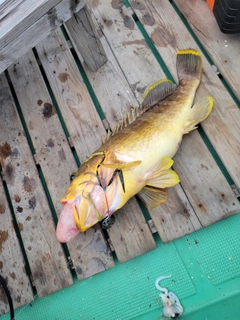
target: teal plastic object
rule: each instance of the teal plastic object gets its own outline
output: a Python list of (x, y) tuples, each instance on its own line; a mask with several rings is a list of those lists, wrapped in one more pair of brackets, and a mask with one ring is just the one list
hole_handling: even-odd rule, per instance
[[(44, 298), (37, 298), (31, 304), (15, 310), (15, 320), (63, 320), (67, 319), (78, 320), (125, 320), (129, 319), (140, 320), (154, 320), (167, 319), (162, 316), (162, 305), (159, 292), (155, 287), (155, 281), (157, 277), (172, 273), (172, 277), (161, 281), (160, 285), (177, 294), (185, 311), (179, 319), (186, 320), (220, 320), (239, 319), (240, 285), (240, 239), (239, 235), (240, 215), (238, 214), (228, 219), (184, 237), (168, 244), (162, 244), (157, 235), (155, 236), (158, 246), (155, 250), (122, 264), (117, 263), (116, 267), (81, 282), (76, 280), (74, 285)], [(0, 320), (9, 320), (9, 314), (2, 316)]]

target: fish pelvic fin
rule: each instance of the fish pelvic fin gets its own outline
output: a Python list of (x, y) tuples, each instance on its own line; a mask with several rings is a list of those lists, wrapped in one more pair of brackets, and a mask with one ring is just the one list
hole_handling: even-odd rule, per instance
[(167, 157), (163, 157), (160, 161), (159, 163), (151, 172), (147, 174), (146, 181), (146, 185), (156, 188), (162, 189), (163, 188), (171, 187), (179, 183), (181, 181), (180, 180), (176, 172), (171, 169), (172, 163), (173, 165), (173, 161), (172, 159)]
[(202, 72), (202, 61), (201, 54), (197, 51), (192, 49), (188, 49), (186, 50), (178, 50), (177, 55), (177, 60), (176, 65), (179, 82), (184, 79), (196, 79), (200, 80), (200, 79)]
[(176, 90), (176, 85), (172, 83), (169, 79), (162, 79), (152, 84), (146, 91), (143, 97), (143, 102), (142, 100), (141, 108), (143, 108), (146, 110), (158, 103), (160, 101), (164, 99), (171, 94)]
[(185, 126), (184, 130), (184, 134), (188, 133), (193, 130), (197, 128), (196, 125), (206, 119), (210, 113), (214, 105), (214, 100), (211, 96), (207, 96), (203, 98), (192, 107), (190, 117)]
[(167, 201), (168, 197), (168, 195), (166, 191), (158, 188), (156, 188), (149, 186), (145, 186), (137, 195), (143, 203), (148, 209), (152, 209), (156, 207), (162, 203)]

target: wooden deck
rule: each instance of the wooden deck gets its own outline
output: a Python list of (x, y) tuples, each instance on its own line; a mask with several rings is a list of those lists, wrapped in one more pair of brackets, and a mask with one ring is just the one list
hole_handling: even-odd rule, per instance
[[(10, 66), (0, 76), (0, 157), (2, 168), (2, 178), (0, 184), (0, 273), (6, 280), (12, 296), (15, 308), (30, 302), (33, 298), (32, 286), (36, 289), (38, 296), (42, 297), (73, 284), (72, 272), (68, 266), (72, 265), (80, 281), (114, 266), (113, 249), (119, 262), (127, 261), (156, 247), (152, 232), (158, 232), (164, 244), (240, 212), (240, 205), (237, 198), (240, 186), (240, 117), (239, 104), (240, 62), (238, 58), (240, 48), (239, 35), (225, 35), (221, 33), (214, 18), (205, 1), (158, 1), (130, 0), (131, 8), (117, 0), (87, 0), (92, 11), (90, 16), (97, 28), (99, 38), (108, 60), (96, 71), (91, 71), (84, 61), (83, 51), (79, 49), (84, 25), (80, 22), (89, 17), (87, 12), (84, 17), (74, 17), (67, 21), (64, 26), (70, 40), (64, 36), (60, 27), (52, 32)], [(205, 95), (212, 95), (216, 102), (210, 117), (202, 123), (202, 127), (215, 151), (231, 177), (233, 186), (229, 184), (206, 144), (197, 130), (185, 136), (175, 159), (174, 167), (182, 183), (169, 190), (169, 201), (149, 212), (151, 219), (147, 222), (136, 199), (130, 200), (116, 215), (116, 223), (108, 232), (108, 240), (99, 225), (80, 235), (67, 245), (70, 256), (66, 256), (66, 251), (56, 239), (54, 215), (61, 212), (60, 199), (68, 188), (70, 174), (77, 169), (74, 153), (82, 163), (101, 143), (101, 137), (121, 119), (126, 111), (139, 103), (147, 86), (166, 76), (156, 57), (160, 57), (176, 81), (176, 50), (190, 47), (200, 50), (204, 48), (209, 56), (209, 60), (203, 55), (203, 72), (202, 81), (196, 96), (196, 101)], [(201, 44), (200, 48), (179, 16), (178, 11), (183, 14)], [(8, 304), (0, 287), (0, 315), (8, 311)], [(144, 38), (140, 24), (144, 27), (146, 34), (154, 45)], [(234, 94), (234, 99), (225, 85), (225, 81)], [(24, 259), (18, 237), (24, 248)], [(89, 37), (96, 37), (88, 31)], [(26, 257), (29, 265), (26, 269)], [(211, 59), (215, 67), (210, 64)]]

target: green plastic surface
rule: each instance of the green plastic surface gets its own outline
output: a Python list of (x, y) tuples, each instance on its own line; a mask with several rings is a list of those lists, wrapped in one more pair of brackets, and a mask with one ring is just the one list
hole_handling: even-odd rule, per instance
[[(51, 320), (77, 319), (92, 320), (114, 320), (133, 319), (146, 320), (165, 319), (161, 316), (162, 306), (158, 291), (155, 287), (155, 281), (158, 276), (172, 274), (172, 278), (166, 279), (161, 282), (161, 286), (166, 287), (171, 291), (177, 294), (184, 308), (184, 312), (180, 319), (203, 320), (210, 320), (239, 319), (240, 285), (240, 239), (239, 234), (240, 214), (177, 240), (168, 244), (162, 244), (159, 238), (155, 237), (158, 245), (156, 249), (128, 262), (121, 264), (117, 263), (116, 267), (81, 282), (75, 281), (75, 285), (41, 299), (37, 297), (31, 304), (15, 310), (15, 320), (22, 320)], [(1, 316), (1, 320), (9, 320), (9, 314)]]

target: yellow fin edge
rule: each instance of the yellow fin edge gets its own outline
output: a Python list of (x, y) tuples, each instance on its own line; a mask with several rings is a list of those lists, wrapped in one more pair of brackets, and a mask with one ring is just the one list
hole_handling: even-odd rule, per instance
[(201, 57), (200, 51), (199, 53), (197, 50), (190, 49), (186, 49), (184, 50), (179, 50), (177, 51), (177, 55), (184, 54), (191, 54), (196, 55)]
[(173, 83), (172, 81), (167, 78), (163, 78), (165, 79), (162, 79), (156, 82), (149, 86), (145, 93), (144, 94), (142, 100), (144, 100), (149, 93), (151, 91), (157, 86), (162, 83), (167, 82)]

